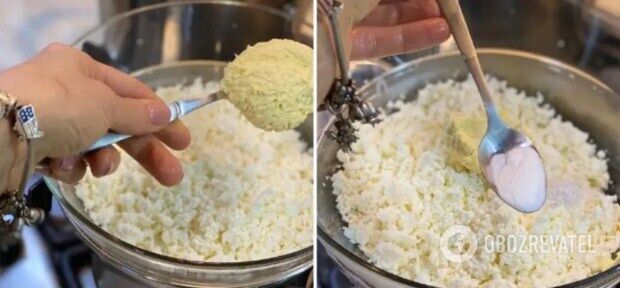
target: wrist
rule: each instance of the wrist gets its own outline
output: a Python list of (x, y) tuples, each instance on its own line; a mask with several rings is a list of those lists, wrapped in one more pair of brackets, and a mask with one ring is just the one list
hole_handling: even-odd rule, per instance
[(21, 177), (25, 163), (25, 145), (18, 138), (16, 134), (12, 129), (10, 122), (6, 118), (1, 118), (0, 121), (0, 195), (6, 191), (19, 189)]
[[(29, 67), (26, 63), (7, 70), (0, 73), (0, 94), (4, 93), (16, 101), (16, 105), (23, 105), (34, 104), (35, 108), (40, 108), (36, 103), (37, 98), (32, 96), (41, 93), (32, 86), (45, 87), (50, 94), (58, 93), (54, 86), (43, 80), (40, 81), (39, 85), (28, 85), (26, 80), (31, 79), (28, 77), (24, 77), (32, 67)], [(19, 139), (20, 135), (15, 129), (15, 115), (8, 118), (1, 119), (10, 124), (8, 133), (12, 139), (16, 139), (13, 146), (17, 149), (17, 153), (22, 156), (22, 163), (25, 159), (26, 149), (23, 146), (20, 151), (18, 148), (25, 145), (25, 141)], [(31, 141), (32, 151), (32, 159), (36, 163), (44, 159), (46, 154), (43, 148), (46, 147), (45, 143), (41, 143), (40, 139), (35, 139), (38, 141)], [(41, 111), (37, 110), (38, 114), (41, 114)]]
[(42, 136), (42, 132), (38, 128), (38, 124), (36, 114), (32, 105), (26, 105), (20, 106), (16, 99), (12, 95), (5, 91), (0, 90), (0, 140), (0, 147), (3, 154), (0, 161), (0, 193), (7, 191), (14, 191), (23, 192), (24, 184), (32, 169), (34, 163), (33, 158), (31, 141)]

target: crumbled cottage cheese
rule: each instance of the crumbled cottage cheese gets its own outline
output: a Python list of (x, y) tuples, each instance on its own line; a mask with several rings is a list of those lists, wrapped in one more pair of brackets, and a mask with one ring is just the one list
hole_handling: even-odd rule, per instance
[[(127, 242), (157, 253), (185, 259), (221, 262), (254, 260), (273, 257), (311, 246), (313, 242), (313, 209), (312, 156), (297, 131), (269, 132), (256, 128), (246, 120), (229, 101), (218, 101), (188, 116), (183, 120), (192, 132), (192, 145), (185, 151), (176, 154), (183, 161), (184, 179), (178, 186), (170, 188), (162, 187), (132, 159), (125, 154), (117, 173), (99, 180), (89, 176), (77, 187), (77, 195), (82, 201), (90, 218), (105, 230)], [(199, 97), (218, 90), (217, 84), (210, 82), (204, 86), (198, 79), (193, 85), (185, 88), (179, 86), (158, 89), (157, 94), (167, 100)]]
[[(348, 224), (343, 233), (379, 267), (403, 277), (428, 284), (447, 287), (548, 287), (579, 280), (611, 267), (616, 261), (610, 256), (620, 245), (620, 207), (615, 196), (604, 195), (603, 191), (610, 181), (605, 154), (588, 141), (588, 135), (555, 114), (554, 110), (543, 103), (542, 96), (529, 97), (501, 81), (489, 78), (489, 84), (503, 111), (515, 120), (517, 128), (530, 137), (542, 156), (549, 181), (546, 205), (537, 213), (521, 214), (501, 201), (483, 180), (479, 166), (473, 172), (447, 165), (447, 155), (452, 152), (446, 136), (454, 112), (483, 117), (481, 103), (474, 83), (471, 78), (463, 82), (450, 81), (429, 85), (420, 91), (417, 100), (407, 103), (396, 103), (397, 112), (385, 117), (384, 121), (374, 127), (367, 125), (358, 126), (360, 140), (352, 146), (352, 153), (337, 153), (343, 169), (332, 176), (338, 209)], [(551, 254), (537, 253), (533, 250), (510, 252), (488, 252), (482, 247), (485, 235), (526, 235), (555, 235), (586, 234), (592, 236), (592, 245), (587, 253), (572, 252)], [(439, 248), (441, 234), (453, 225), (465, 225), (475, 232), (479, 247), (471, 260), (461, 263), (448, 261)]]

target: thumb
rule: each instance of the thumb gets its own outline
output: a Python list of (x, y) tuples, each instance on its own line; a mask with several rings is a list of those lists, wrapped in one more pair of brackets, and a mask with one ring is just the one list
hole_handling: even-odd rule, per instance
[(110, 129), (118, 133), (133, 135), (142, 135), (152, 133), (159, 130), (169, 123), (171, 114), (169, 108), (164, 102), (159, 99), (135, 98), (112, 97), (107, 106), (106, 112), (110, 125)]

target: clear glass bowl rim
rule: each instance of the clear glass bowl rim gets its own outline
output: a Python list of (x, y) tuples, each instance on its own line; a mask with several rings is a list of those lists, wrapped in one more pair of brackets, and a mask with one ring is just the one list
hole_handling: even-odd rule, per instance
[[(195, 266), (202, 268), (217, 269), (225, 269), (236, 268), (243, 269), (277, 264), (286, 261), (299, 258), (313, 253), (313, 244), (307, 247), (293, 252), (274, 257), (250, 261), (230, 262), (219, 262), (197, 261), (176, 258), (155, 253), (141, 248), (121, 240), (108, 233), (96, 225), (75, 208), (63, 195), (61, 185), (57, 180), (48, 177), (44, 177), (44, 181), (59, 201), (63, 209), (73, 215), (77, 220), (91, 229), (100, 233), (106, 240), (138, 254), (161, 261), (177, 264)], [(151, 5), (128, 11), (112, 17), (103, 23), (87, 31), (72, 44), (74, 47), (86, 40), (93, 34), (106, 29), (120, 21), (133, 17), (132, 16), (160, 9), (167, 9), (171, 7), (180, 6), (208, 4), (222, 5), (244, 7), (261, 10), (268, 13), (281, 17), (289, 21), (293, 20), (290, 15), (273, 8), (257, 4), (226, 0), (189, 0), (187, 1), (178, 1)]]

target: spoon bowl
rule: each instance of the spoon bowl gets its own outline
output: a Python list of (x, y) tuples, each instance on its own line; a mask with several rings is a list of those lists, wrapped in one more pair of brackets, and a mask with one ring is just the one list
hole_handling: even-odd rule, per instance
[[(480, 143), (478, 151), (478, 159), (484, 175), (491, 187), (500, 198), (511, 207), (523, 213), (530, 213), (538, 211), (544, 205), (546, 198), (546, 175), (539, 152), (528, 137), (519, 131), (508, 127), (499, 119), (489, 118), (489, 122), (498, 121), (493, 124), (489, 123), (487, 131)], [(511, 165), (512, 170), (507, 174), (501, 172), (508, 170)], [(515, 151), (525, 152), (520, 153)]]

